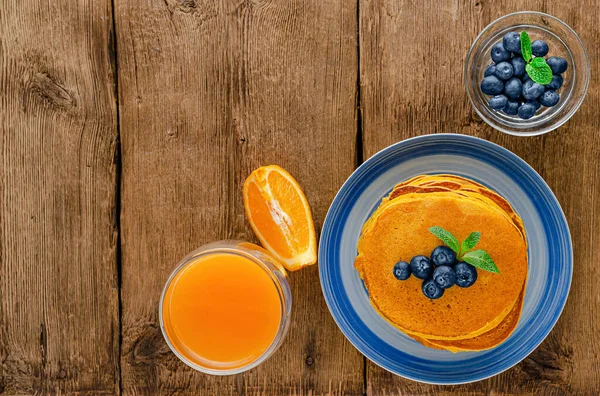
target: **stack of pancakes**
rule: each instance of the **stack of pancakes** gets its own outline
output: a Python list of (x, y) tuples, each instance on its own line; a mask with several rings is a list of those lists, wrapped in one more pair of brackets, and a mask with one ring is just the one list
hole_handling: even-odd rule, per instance
[[(459, 176), (443, 174), (418, 176), (397, 185), (364, 225), (358, 245), (358, 254), (355, 265), (368, 291), (372, 305), (390, 323), (425, 346), (457, 352), (489, 349), (503, 342), (516, 327), (522, 310), (528, 267), (527, 242), (523, 222), (507, 201), (495, 192), (471, 180)], [(429, 256), (434, 248), (444, 244), (427, 230), (433, 226), (439, 226), (451, 232), (459, 241), (464, 239), (473, 231), (481, 232), (481, 240), (475, 249), (484, 249), (492, 258), (501, 272), (497, 274), (478, 269), (478, 280), (469, 288), (452, 287), (446, 290), (441, 298), (435, 300), (429, 299), (421, 292), (422, 280), (412, 276), (407, 281), (398, 281), (393, 274), (393, 267), (399, 260), (408, 262), (416, 255)]]

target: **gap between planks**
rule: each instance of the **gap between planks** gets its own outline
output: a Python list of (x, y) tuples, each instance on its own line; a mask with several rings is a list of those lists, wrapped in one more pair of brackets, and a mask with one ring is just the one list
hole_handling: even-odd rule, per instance
[(115, 261), (118, 292), (118, 307), (119, 331), (116, 364), (116, 373), (115, 378), (117, 383), (118, 395), (123, 395), (123, 386), (121, 364), (121, 353), (123, 340), (122, 299), (122, 257), (121, 234), (121, 191), (122, 169), (122, 154), (121, 141), (120, 118), (119, 85), (117, 36), (116, 29), (115, 0), (111, 0), (112, 33), (109, 38), (109, 51), (112, 69), (114, 77), (114, 95), (116, 102), (116, 118), (117, 138), (115, 146), (114, 161), (116, 169), (115, 174), (115, 227), (117, 231)]

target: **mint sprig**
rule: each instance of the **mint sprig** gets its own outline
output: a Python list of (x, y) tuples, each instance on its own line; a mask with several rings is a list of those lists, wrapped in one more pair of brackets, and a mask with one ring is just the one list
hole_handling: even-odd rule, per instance
[(542, 57), (536, 57), (531, 60), (530, 65), (535, 68), (541, 68), (545, 66), (548, 66), (544, 58)]
[(520, 42), (522, 55), (524, 60), (528, 63), (529, 63), (532, 58), (532, 47), (530, 38), (527, 32), (526, 31), (522, 31), (520, 35)]
[(546, 61), (543, 57), (533, 57), (532, 51), (531, 40), (527, 32), (523, 30), (520, 35), (520, 40), (522, 56), (526, 63), (526, 71), (530, 78), (535, 82), (544, 85), (549, 84), (552, 80), (552, 71)]
[(552, 80), (553, 73), (551, 69), (544, 59), (540, 57), (536, 57), (530, 64), (526, 64), (526, 71), (533, 81), (543, 85), (549, 84)]
[(461, 246), (461, 250), (463, 253), (472, 250), (477, 244), (480, 240), (481, 236), (481, 232), (473, 232), (462, 242)]
[(456, 253), (457, 259), (464, 261), (479, 269), (495, 273), (501, 273), (488, 253), (481, 249), (473, 251), (474, 247), (477, 245), (481, 238), (481, 232), (472, 232), (459, 244), (457, 239), (453, 234), (439, 226), (436, 226), (429, 228), (430, 233), (437, 237)]
[(491, 272), (496, 273), (500, 272), (498, 268), (495, 264), (491, 257), (485, 251), (480, 249), (480, 250), (471, 251), (463, 255), (462, 260), (480, 269)]
[(460, 246), (458, 240), (448, 231), (439, 226), (435, 226), (428, 229), (435, 236), (441, 240), (449, 247), (458, 255), (460, 252)]

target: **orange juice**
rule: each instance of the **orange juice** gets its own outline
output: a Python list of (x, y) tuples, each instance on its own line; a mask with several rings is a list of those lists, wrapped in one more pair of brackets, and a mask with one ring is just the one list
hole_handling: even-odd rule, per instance
[(161, 318), (164, 333), (171, 347), (183, 360), (210, 370), (230, 370), (247, 366), (261, 357), (273, 344), (282, 326), (282, 316), (285, 310), (277, 277), (267, 268), (251, 257), (233, 252), (217, 252), (199, 255), (183, 265), (166, 286), (163, 296)]

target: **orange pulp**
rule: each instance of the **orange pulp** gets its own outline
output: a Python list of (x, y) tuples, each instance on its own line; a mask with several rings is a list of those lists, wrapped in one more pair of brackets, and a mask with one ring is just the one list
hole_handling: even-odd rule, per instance
[(185, 266), (177, 273), (168, 286), (163, 303), (163, 323), (168, 338), (175, 350), (187, 360), (210, 369), (232, 369), (245, 366), (259, 358), (272, 344), (278, 332), (282, 314), (281, 302), (278, 290), (269, 273), (258, 264), (248, 258), (231, 253), (216, 253), (200, 257)]
[(276, 165), (268, 165), (254, 170), (244, 183), (243, 191), (245, 211), (250, 224), (255, 234), (265, 248), (282, 263), (287, 270), (294, 271), (309, 265), (315, 264), (317, 260), (317, 241), (310, 206), (302, 189), (298, 183), (287, 171)]

